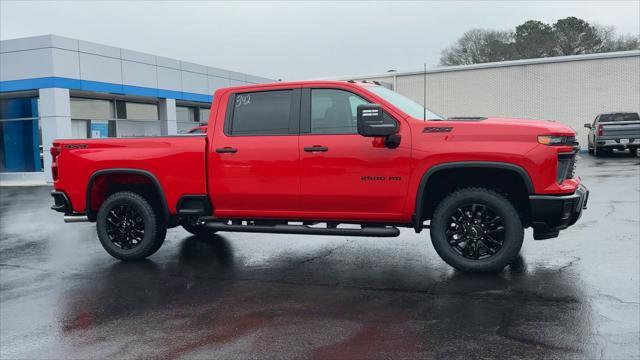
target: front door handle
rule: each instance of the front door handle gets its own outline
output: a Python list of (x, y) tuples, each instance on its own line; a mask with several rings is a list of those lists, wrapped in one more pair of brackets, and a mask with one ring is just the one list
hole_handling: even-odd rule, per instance
[(229, 147), (226, 147), (222, 148), (217, 148), (216, 151), (218, 153), (236, 153), (238, 150), (235, 148)]
[(315, 145), (311, 147), (305, 147), (304, 150), (306, 152), (324, 152), (328, 151), (328, 147), (321, 146), (317, 145)]

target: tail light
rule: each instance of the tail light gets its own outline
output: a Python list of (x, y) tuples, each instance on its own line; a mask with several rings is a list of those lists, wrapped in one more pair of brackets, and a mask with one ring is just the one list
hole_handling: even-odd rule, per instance
[(58, 168), (57, 159), (60, 154), (60, 145), (57, 143), (53, 143), (51, 148), (50, 149), (50, 153), (52, 157), (52, 164), (51, 168), (52, 172), (52, 176), (54, 181), (58, 180)]
[(604, 134), (603, 127), (602, 125), (598, 125), (597, 130), (597, 136), (603, 136)]

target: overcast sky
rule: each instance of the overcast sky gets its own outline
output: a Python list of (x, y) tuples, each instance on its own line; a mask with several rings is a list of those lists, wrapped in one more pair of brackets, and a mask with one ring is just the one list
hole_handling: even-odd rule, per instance
[(44, 34), (56, 34), (262, 76), (287, 80), (379, 73), (389, 69), (410, 70), (420, 69), (425, 61), (429, 67), (438, 65), (440, 50), (452, 44), (464, 31), (475, 28), (511, 29), (529, 19), (536, 19), (549, 23), (567, 16), (576, 16), (601, 25), (615, 26), (620, 33), (640, 34), (640, 1), (608, 1), (526, 2), (522, 1), (390, 2), (209, 2), (130, 1), (72, 2), (47, 1), (38, 2), (0, 0), (0, 40)]

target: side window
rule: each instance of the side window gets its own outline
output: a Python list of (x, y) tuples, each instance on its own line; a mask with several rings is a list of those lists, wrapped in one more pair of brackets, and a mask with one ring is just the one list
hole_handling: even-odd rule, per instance
[(332, 89), (311, 89), (311, 134), (357, 134), (356, 112), (357, 106), (361, 104), (367, 104), (368, 102), (359, 96), (347, 91)]
[(231, 135), (284, 135), (289, 134), (289, 127), (292, 104), (292, 90), (279, 90), (275, 91), (268, 91), (248, 93), (236, 94), (234, 104), (232, 104), (233, 112), (230, 131)]
[(598, 116), (594, 119), (592, 127), (596, 127), (595, 126), (598, 120), (599, 116)]

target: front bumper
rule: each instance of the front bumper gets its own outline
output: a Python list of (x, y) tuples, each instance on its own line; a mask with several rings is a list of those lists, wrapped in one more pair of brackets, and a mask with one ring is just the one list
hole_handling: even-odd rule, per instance
[(550, 195), (530, 195), (531, 224), (534, 230), (534, 239), (539, 240), (553, 238), (557, 237), (560, 231), (574, 224), (581, 216), (583, 209), (586, 209), (589, 195), (589, 191), (582, 183), (578, 188), (574, 194), (558, 196)]

